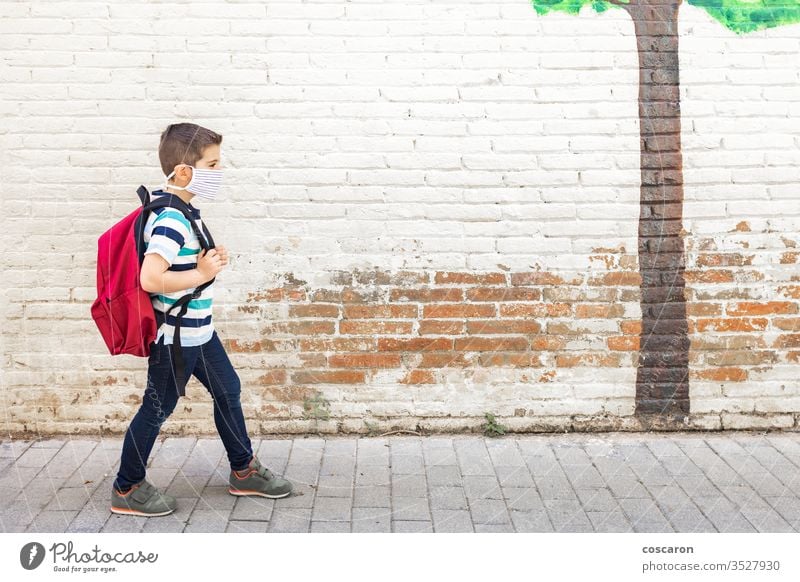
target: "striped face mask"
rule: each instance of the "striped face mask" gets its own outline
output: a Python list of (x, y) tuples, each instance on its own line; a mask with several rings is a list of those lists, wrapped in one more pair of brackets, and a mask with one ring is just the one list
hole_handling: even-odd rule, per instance
[(215, 198), (221, 184), (222, 178), (222, 170), (198, 168), (189, 165), (192, 169), (192, 176), (189, 183), (184, 187), (176, 186), (168, 183), (169, 179), (175, 174), (175, 170), (167, 176), (164, 184), (164, 188), (168, 187), (172, 189), (186, 190), (191, 192), (203, 199), (212, 200)]

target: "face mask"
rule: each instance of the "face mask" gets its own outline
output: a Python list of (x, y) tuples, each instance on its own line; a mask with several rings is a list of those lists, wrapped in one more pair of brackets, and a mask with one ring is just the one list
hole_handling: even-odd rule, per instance
[(184, 187), (177, 186), (167, 183), (175, 173), (175, 170), (167, 176), (165, 181), (164, 188), (168, 187), (172, 189), (185, 190), (190, 191), (202, 199), (213, 200), (216, 196), (222, 181), (222, 170), (195, 168), (189, 165), (192, 169), (192, 176), (189, 183)]

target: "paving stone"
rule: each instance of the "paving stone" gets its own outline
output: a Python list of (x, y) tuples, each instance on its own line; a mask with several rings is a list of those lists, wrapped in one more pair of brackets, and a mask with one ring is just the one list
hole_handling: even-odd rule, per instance
[[(175, 497), (199, 497), (206, 486), (206, 484), (209, 480), (209, 474), (185, 474), (181, 472), (177, 472), (172, 481), (166, 489), (166, 493)], [(155, 481), (152, 482), (155, 486)]]
[(316, 485), (318, 481), (319, 469), (319, 464), (297, 463), (290, 459), (289, 463), (284, 471), (283, 477), (293, 483), (293, 485)]
[(308, 533), (310, 528), (312, 509), (297, 507), (293, 508), (277, 507), (274, 512), (267, 531), (275, 533)]
[(475, 532), (478, 533), (514, 533), (513, 525), (510, 522), (506, 524), (474, 524)]
[(494, 441), (486, 441), (486, 447), (491, 460), (495, 467), (527, 467), (521, 454), (515, 439), (503, 440)]
[(357, 467), (355, 475), (355, 482), (357, 486), (376, 485), (390, 485), (391, 481), (391, 475), (390, 468), (376, 465), (366, 465)]
[(201, 493), (197, 498), (197, 505), (198, 509), (211, 510), (225, 510), (232, 511), (238, 498), (228, 492), (228, 486), (208, 486), (203, 489)]
[(496, 475), (500, 485), (504, 487), (532, 487), (536, 484), (530, 474), (526, 465), (520, 466), (495, 466)]
[(494, 475), (490, 476), (484, 475), (465, 475), (463, 478), (463, 488), (466, 495), (469, 499), (504, 499), (496, 477)]
[(49, 533), (61, 533), (65, 532), (70, 523), (78, 513), (78, 511), (58, 511), (44, 510), (39, 513), (26, 528), (26, 532)]
[(31, 443), (31, 448), (43, 448), (60, 449), (67, 442), (65, 439), (49, 438), (44, 438), (44, 439), (35, 441)]
[(434, 531), (438, 533), (444, 532), (451, 533), (474, 532), (474, 529), (470, 512), (465, 509), (432, 509)]
[(0, 458), (7, 459), (18, 459), (33, 443), (33, 441), (27, 440), (4, 440), (0, 445)]
[(55, 457), (58, 452), (59, 448), (47, 448), (31, 446), (15, 461), (15, 466), (21, 468), (25, 467), (30, 468), (40, 468), (44, 467)]
[(351, 523), (343, 521), (311, 521), (311, 527), (310, 529), (311, 533), (350, 533), (351, 529)]
[(447, 510), (466, 510), (468, 507), (466, 497), (462, 487), (440, 486), (430, 488), (430, 505), (432, 509)]
[(390, 486), (356, 486), (354, 490), (353, 507), (372, 507), (387, 508), (391, 506)]
[(427, 498), (423, 497), (408, 497), (392, 496), (392, 521), (398, 521), (421, 520), (430, 520), (429, 502)]
[(402, 475), (409, 474), (424, 474), (425, 471), (424, 461), (421, 453), (418, 455), (399, 455), (393, 454), (391, 458), (391, 468), (392, 474)]
[(325, 439), (313, 438), (307, 439), (296, 439), (293, 443), (289, 460), (291, 465), (313, 465), (318, 468), (321, 462), (325, 443)]
[(312, 516), (312, 521), (349, 521), (351, 517), (352, 502), (350, 498), (330, 497), (317, 497), (314, 504)]
[(509, 510), (544, 512), (546, 508), (540, 495), (534, 488), (503, 488), (502, 490), (507, 506)]
[(396, 533), (433, 533), (433, 526), (431, 521), (410, 521), (396, 520), (392, 522), (393, 531)]
[(160, 519), (160, 517), (147, 517), (131, 515), (123, 515), (111, 513), (103, 527), (101, 532), (106, 533), (140, 533), (145, 525), (147, 520), (152, 519)]
[(586, 514), (593, 526), (596, 532), (610, 533), (633, 532), (633, 528), (630, 522), (622, 511), (587, 511)]
[(391, 510), (387, 507), (354, 507), (352, 515), (352, 532), (357, 533), (387, 533), (391, 532)]
[[(266, 521), (270, 520), (272, 511), (277, 500), (258, 496), (241, 496), (236, 499), (233, 509), (230, 513), (231, 519), (238, 520), (245, 520)], [(205, 511), (214, 511), (223, 512), (222, 508), (212, 510), (202, 510)]]
[(53, 495), (52, 499), (45, 507), (46, 510), (57, 510), (61, 511), (70, 510), (80, 511), (87, 503), (91, 495), (91, 491), (84, 487), (73, 487), (69, 488), (61, 488)]
[(280, 507), (302, 508), (311, 508), (313, 504), (316, 495), (315, 488), (309, 485), (293, 483), (293, 490), (289, 496), (276, 500), (279, 504)]
[(317, 489), (317, 496), (340, 497), (352, 497), (354, 488), (352, 475), (330, 475), (320, 474)]
[(0, 448), (0, 529), (4, 532), (172, 532), (217, 531), (262, 533), (275, 531), (316, 532), (472, 531), (477, 532), (535, 531), (662, 532), (800, 532), (800, 439), (732, 432), (718, 435), (580, 434), (537, 435), (492, 439), (474, 435), (418, 437), (252, 439), (254, 453), (292, 481), (296, 490), (287, 498), (234, 497), (227, 493), (230, 466), (220, 439), (159, 436), (147, 467), (147, 480), (178, 498), (178, 511), (163, 517), (122, 516), (110, 513), (111, 488), (118, 470), (122, 439), (62, 438), (3, 442)]
[(429, 486), (438, 486), (443, 485), (458, 486), (462, 485), (462, 479), (458, 465), (436, 465), (426, 467), (426, 473), (427, 481)]
[(509, 523), (510, 519), (505, 502), (501, 499), (471, 499), (469, 502), (469, 507), (472, 517), (473, 524), (496, 524)]
[[(145, 533), (152, 532), (154, 533), (183, 532), (187, 525), (193, 512), (200, 507), (197, 498), (176, 498), (176, 509), (172, 514), (155, 518), (149, 518), (145, 523), (142, 530)], [(230, 512), (225, 511), (226, 515)]]
[(515, 531), (527, 533), (542, 532), (553, 532), (553, 526), (546, 511), (524, 511), (510, 510), (509, 515), (514, 527)]
[(384, 438), (369, 439), (359, 438), (357, 448), (357, 465), (359, 468), (368, 465), (389, 466), (390, 454), (390, 449), (388, 440)]
[(585, 511), (602, 512), (613, 512), (619, 510), (619, 505), (608, 489), (576, 489), (576, 492)]
[(392, 479), (391, 488), (392, 496), (401, 497), (425, 497), (427, 494), (428, 485), (424, 474), (410, 474), (406, 475), (393, 475)]
[(196, 532), (204, 532), (208, 533), (225, 532), (227, 527), (228, 522), (232, 517), (232, 513), (224, 510), (208, 510), (196, 509), (191, 513), (183, 531), (187, 533)]
[(250, 521), (232, 520), (228, 522), (226, 532), (233, 533), (266, 533), (270, 523), (269, 521)]
[(151, 458), (148, 464), (153, 467), (170, 468), (178, 469), (183, 465), (188, 457), (192, 454), (192, 450), (196, 444), (197, 440), (195, 437), (167, 437), (162, 443), (160, 449), (155, 453), (151, 452)]
[(96, 533), (100, 532), (111, 514), (109, 507), (101, 508), (86, 504), (76, 515), (65, 530), (65, 532), (86, 533)]

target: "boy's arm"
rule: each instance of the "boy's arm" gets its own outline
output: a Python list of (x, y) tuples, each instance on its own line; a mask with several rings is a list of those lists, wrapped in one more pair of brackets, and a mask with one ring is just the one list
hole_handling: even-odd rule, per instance
[(158, 252), (145, 255), (140, 274), (140, 284), (147, 293), (159, 293), (163, 294), (172, 293), (196, 287), (209, 280), (196, 268), (185, 271), (169, 271), (169, 264)]

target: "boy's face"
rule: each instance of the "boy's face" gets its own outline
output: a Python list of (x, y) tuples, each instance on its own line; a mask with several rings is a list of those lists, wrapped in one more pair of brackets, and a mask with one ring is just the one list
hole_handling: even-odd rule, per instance
[[(222, 169), (220, 157), (220, 145), (216, 144), (212, 144), (204, 148), (202, 157), (193, 166), (197, 168), (218, 169)], [(173, 180), (176, 186), (185, 187), (189, 182), (192, 175), (192, 169), (188, 164), (175, 166), (175, 173)]]

